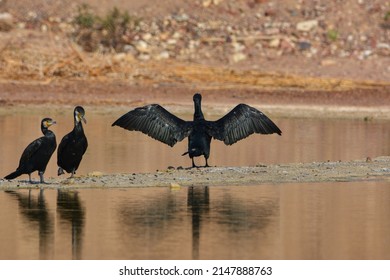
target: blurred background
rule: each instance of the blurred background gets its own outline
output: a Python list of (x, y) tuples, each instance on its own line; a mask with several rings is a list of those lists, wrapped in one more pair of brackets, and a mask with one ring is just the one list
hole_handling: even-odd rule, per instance
[(298, 0), (201, 0), (191, 1), (169, 0), (165, 1), (107, 0), (33, 0), (0, 0), (0, 48), (1, 78), (24, 79), (28, 77), (33, 79), (86, 78), (94, 77), (123, 79), (127, 81), (142, 82), (146, 79), (170, 80), (170, 76), (162, 72), (167, 63), (179, 62), (187, 65), (194, 63), (210, 66), (228, 66), (235, 69), (253, 70), (281, 74), (297, 74), (307, 76), (383, 81), (390, 81), (390, 2), (385, 0), (330, 0)]

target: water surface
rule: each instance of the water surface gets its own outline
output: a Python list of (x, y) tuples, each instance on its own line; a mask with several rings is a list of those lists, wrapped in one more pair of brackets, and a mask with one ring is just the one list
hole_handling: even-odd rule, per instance
[(357, 183), (331, 183), (214, 187), (185, 187), (178, 190), (167, 188), (150, 188), (91, 190), (82, 189), (77, 191), (57, 190), (25, 190), (0, 192), (0, 259), (390, 259), (390, 186), (388, 182), (361, 182)]

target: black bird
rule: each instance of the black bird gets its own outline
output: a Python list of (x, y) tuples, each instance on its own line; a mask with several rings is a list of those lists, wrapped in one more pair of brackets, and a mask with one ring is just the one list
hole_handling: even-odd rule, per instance
[(209, 121), (205, 120), (201, 109), (201, 94), (197, 93), (193, 96), (194, 105), (195, 109), (193, 121), (185, 121), (172, 114), (158, 104), (153, 104), (137, 108), (125, 114), (113, 123), (112, 126), (119, 126), (125, 129), (140, 131), (159, 141), (171, 146), (187, 137), (189, 138), (188, 149), (183, 155), (188, 154), (192, 161), (192, 167), (197, 167), (194, 162), (194, 157), (204, 156), (206, 161), (205, 167), (208, 167), (208, 160), (210, 152), (210, 143), (212, 138), (223, 141), (227, 145), (231, 145), (242, 139), (247, 137), (253, 133), (268, 134), (276, 133), (281, 135), (281, 130), (264, 114), (258, 110), (245, 104), (239, 104), (231, 111), (223, 117), (216, 121)]
[(83, 130), (82, 121), (86, 124), (85, 114), (85, 110), (80, 106), (76, 106), (74, 110), (74, 127), (72, 131), (63, 137), (59, 145), (57, 153), (58, 176), (64, 173), (64, 169), (67, 173), (71, 173), (71, 178), (73, 177), (77, 170), (84, 154), (86, 151), (88, 146), (88, 142)]
[(23, 174), (29, 174), (29, 182), (32, 183), (31, 172), (38, 171), (40, 178), (40, 183), (44, 183), (44, 178), (43, 176), (49, 161), (57, 146), (55, 134), (48, 129), (51, 125), (55, 124), (56, 122), (50, 118), (44, 118), (41, 122), (41, 130), (44, 136), (37, 139), (32, 142), (27, 146), (23, 152), (19, 162), (19, 165), (15, 172), (13, 172), (4, 178), (9, 180), (13, 179)]

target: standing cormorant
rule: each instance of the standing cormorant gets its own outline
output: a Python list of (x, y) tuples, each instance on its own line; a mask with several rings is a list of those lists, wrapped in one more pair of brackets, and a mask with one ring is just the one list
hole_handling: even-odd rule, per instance
[(29, 182), (32, 183), (31, 172), (38, 171), (40, 178), (40, 183), (45, 183), (43, 176), (47, 165), (57, 146), (55, 134), (51, 130), (47, 129), (56, 122), (50, 118), (44, 118), (41, 122), (41, 130), (44, 136), (37, 139), (32, 142), (27, 146), (23, 152), (19, 162), (19, 165), (15, 172), (13, 172), (4, 178), (9, 180), (13, 179), (23, 174), (29, 174)]
[(88, 142), (83, 130), (82, 121), (86, 124), (85, 114), (85, 110), (80, 106), (76, 106), (74, 110), (74, 127), (72, 131), (63, 137), (59, 145), (57, 153), (58, 176), (64, 173), (64, 169), (67, 173), (71, 173), (71, 178), (73, 177), (77, 170), (84, 154), (88, 146)]
[(258, 110), (245, 104), (239, 104), (231, 111), (223, 117), (216, 121), (209, 121), (205, 120), (201, 109), (201, 94), (197, 93), (193, 96), (194, 105), (195, 109), (193, 121), (185, 121), (172, 114), (158, 104), (153, 104), (137, 108), (125, 114), (113, 123), (112, 126), (119, 126), (125, 129), (140, 131), (159, 141), (171, 146), (187, 137), (189, 138), (188, 149), (183, 155), (188, 154), (192, 161), (192, 167), (197, 167), (194, 162), (194, 157), (204, 156), (206, 161), (205, 167), (208, 167), (208, 160), (210, 152), (210, 143), (212, 138), (223, 141), (227, 145), (231, 145), (244, 138), (254, 133), (267, 134), (271, 134), (276, 133), (281, 135), (281, 130), (264, 114)]

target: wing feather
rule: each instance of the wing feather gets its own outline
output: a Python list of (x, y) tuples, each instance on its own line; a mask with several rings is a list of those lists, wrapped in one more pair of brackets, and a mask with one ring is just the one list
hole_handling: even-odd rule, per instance
[(177, 142), (182, 140), (190, 134), (191, 128), (191, 122), (188, 122), (181, 119), (172, 114), (161, 106), (157, 104), (152, 104), (146, 106), (137, 108), (125, 114), (113, 123), (112, 126), (118, 126), (131, 131), (140, 131), (149, 136), (170, 146), (174, 146)]
[(272, 120), (267, 117), (264, 113), (252, 107), (245, 104), (239, 104), (225, 116), (214, 122), (208, 122), (208, 133), (214, 138), (223, 141), (227, 145), (231, 145), (242, 139), (243, 139), (254, 133), (265, 134), (271, 134), (276, 133), (281, 135), (281, 131)]
[(44, 137), (40, 137), (32, 142), (27, 146), (23, 152), (19, 162), (19, 167), (30, 161), (30, 160), (37, 152), (42, 146), (44, 139)]

